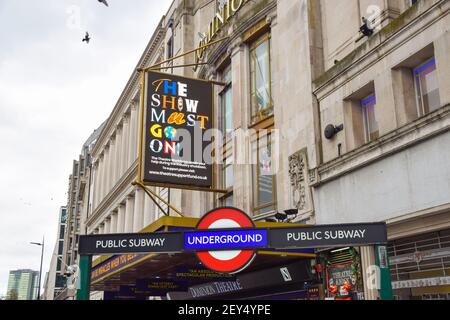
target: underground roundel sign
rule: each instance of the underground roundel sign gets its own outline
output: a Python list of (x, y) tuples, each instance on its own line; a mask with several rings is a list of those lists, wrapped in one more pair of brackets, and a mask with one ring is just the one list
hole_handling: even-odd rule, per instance
[[(248, 267), (256, 255), (255, 249), (251, 250), (228, 250), (198, 252), (196, 253), (201, 262), (207, 267), (212, 270), (221, 273), (226, 273), (230, 274), (237, 273)], [(253, 222), (249, 216), (240, 210), (235, 208), (219, 208), (208, 213), (200, 220), (197, 226), (198, 231), (204, 230), (221, 229), (231, 229), (254, 228), (255, 226)], [(236, 240), (236, 235), (223, 235), (222, 238), (227, 239), (232, 239), (233, 236)]]

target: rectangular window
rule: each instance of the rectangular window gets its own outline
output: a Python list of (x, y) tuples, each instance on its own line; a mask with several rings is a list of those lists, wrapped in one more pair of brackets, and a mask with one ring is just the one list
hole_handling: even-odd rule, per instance
[(233, 186), (233, 160), (231, 156), (225, 158), (222, 167), (221, 181), (221, 185), (224, 190), (232, 190)]
[(230, 193), (224, 196), (225, 197), (220, 198), (220, 206), (225, 207), (234, 207), (234, 204), (233, 193)]
[(227, 142), (231, 137), (234, 129), (233, 122), (233, 106), (232, 101), (233, 97), (232, 92), (232, 82), (231, 65), (227, 66), (222, 73), (222, 80), (226, 85), (220, 94), (221, 106), (221, 115), (220, 128), (222, 133)]
[(60, 275), (56, 275), (55, 286), (55, 288), (64, 288), (66, 284), (66, 278), (64, 276)]
[(438, 81), (437, 76), (435, 59), (433, 58), (414, 69), (414, 74), (417, 98), (418, 110), (418, 115), (422, 116), (432, 112), (440, 108), (440, 99)]
[(168, 40), (167, 45), (167, 59), (169, 59), (173, 57), (174, 51), (173, 41), (173, 37), (172, 37)]
[(251, 116), (251, 124), (254, 124), (272, 115), (273, 115), (273, 107), (271, 91), (271, 53), (270, 55), (271, 47), (271, 39), (270, 34), (267, 34), (251, 45), (250, 52), (250, 94)]
[(276, 208), (276, 176), (274, 172), (272, 150), (272, 137), (270, 133), (269, 135), (262, 136), (252, 143), (252, 161), (253, 165), (252, 174), (253, 202), (253, 209), (254, 215), (258, 215), (273, 212)]
[(231, 144), (227, 144), (225, 143), (223, 147), (223, 151), (221, 151), (223, 161), (220, 166), (219, 177), (219, 185), (221, 189), (227, 191), (227, 193), (220, 195), (219, 202), (221, 206), (232, 206), (233, 200), (233, 191), (234, 175), (234, 171), (233, 164), (234, 166), (232, 147), (231, 149)]
[(372, 94), (362, 100), (361, 99), (361, 104), (363, 111), (364, 124), (365, 132), (365, 136), (366, 142), (370, 142), (379, 138), (379, 127), (377, 118), (376, 113), (376, 98), (375, 94)]
[(64, 224), (66, 223), (66, 213), (67, 215), (66, 209), (63, 209), (61, 215), (61, 223)]
[(221, 79), (226, 85), (220, 93), (220, 115), (219, 124), (224, 140), (219, 152), (222, 160), (219, 171), (219, 187), (222, 189), (228, 192), (221, 195), (218, 200), (220, 206), (233, 206), (233, 182), (234, 178), (233, 161), (233, 152), (232, 145), (230, 142), (234, 129), (233, 119), (232, 70), (231, 63), (221, 70)]
[(66, 226), (60, 226), (60, 232), (59, 239), (64, 239), (65, 227)]

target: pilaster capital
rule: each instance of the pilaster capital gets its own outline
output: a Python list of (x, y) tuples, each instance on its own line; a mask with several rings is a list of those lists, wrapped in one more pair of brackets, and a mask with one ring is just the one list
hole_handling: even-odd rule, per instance
[(266, 23), (270, 25), (271, 27), (272, 28), (277, 25), (277, 16), (276, 12), (274, 12), (272, 13), (268, 15), (267, 15), (266, 19)]
[(227, 50), (227, 54), (231, 56), (232, 57), (242, 51), (244, 47), (243, 39), (242, 37), (238, 37), (228, 46)]
[(134, 112), (136, 111), (138, 107), (138, 103), (134, 100), (133, 99), (130, 103), (130, 109), (133, 113)]

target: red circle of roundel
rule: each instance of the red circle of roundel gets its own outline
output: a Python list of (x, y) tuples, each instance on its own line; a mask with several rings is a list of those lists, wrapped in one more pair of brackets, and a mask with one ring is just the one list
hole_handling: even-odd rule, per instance
[[(216, 258), (208, 252), (197, 252), (196, 255), (203, 264), (212, 270), (221, 273), (236, 273), (248, 266), (252, 261), (256, 255), (255, 250), (242, 250), (235, 258), (228, 260), (220, 260)], [(250, 228), (255, 227), (254, 223), (249, 216), (239, 209), (228, 207), (216, 209), (208, 213), (201, 219), (197, 225), (197, 230), (207, 230), (215, 222), (221, 220), (231, 220), (237, 223), (242, 228)], [(232, 251), (238, 251), (237, 249)]]

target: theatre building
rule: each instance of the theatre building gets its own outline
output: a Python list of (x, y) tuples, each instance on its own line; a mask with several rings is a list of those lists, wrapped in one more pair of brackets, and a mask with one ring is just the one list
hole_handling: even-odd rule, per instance
[[(224, 192), (216, 193), (160, 187), (151, 188), (162, 199), (154, 202), (139, 188), (133, 185), (138, 173), (140, 74), (134, 70), (93, 148), (93, 182), (86, 226), (88, 234), (103, 234), (193, 230), (203, 214), (217, 207), (232, 206), (245, 211), (259, 227), (278, 227), (289, 225), (388, 222), (389, 247), (312, 248), (301, 251), (261, 251), (249, 268), (235, 275), (218, 274), (204, 268), (193, 254), (147, 254), (95, 257), (92, 268), (91, 287), (93, 299), (319, 299), (340, 297), (345, 285), (352, 299), (379, 299), (384, 294), (372, 281), (374, 267), (390, 268), (394, 295), (400, 299), (423, 298), (448, 298), (450, 203), (450, 70), (449, 1), (439, 0), (409, 1), (317, 0), (231, 0), (227, 1), (175, 0), (160, 21), (136, 67), (144, 68), (193, 49), (222, 40), (191, 55), (166, 63), (160, 71), (187, 77), (214, 81), (214, 126), (224, 134), (216, 141), (214, 155), (220, 164), (214, 170), (215, 185)], [(362, 17), (369, 19), (371, 25), (363, 25)]]

